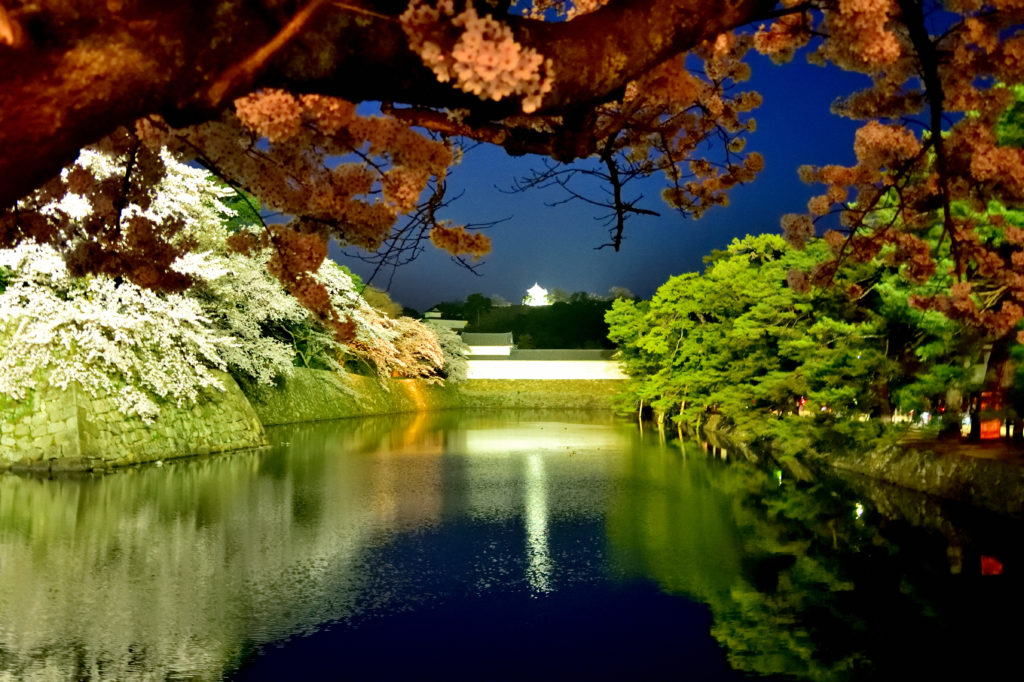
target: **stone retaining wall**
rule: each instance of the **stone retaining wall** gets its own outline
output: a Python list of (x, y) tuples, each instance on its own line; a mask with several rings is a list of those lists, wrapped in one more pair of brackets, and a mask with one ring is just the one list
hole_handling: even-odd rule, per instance
[(911, 447), (896, 447), (843, 456), (821, 457), (821, 461), (836, 469), (884, 481), (946, 499), (958, 501), (1005, 515), (1024, 517), (1024, 466), (1019, 462), (973, 457), (960, 454), (935, 452), (925, 444), (916, 444)]
[(612, 408), (612, 397), (624, 390), (624, 382), (613, 380), (562, 380), (558, 379), (536, 380), (512, 379), (473, 379), (459, 384), (458, 389), (460, 403), (462, 407), (487, 409), (504, 408), (598, 409), (608, 410)]
[(454, 386), (429, 385), (419, 380), (392, 380), (384, 387), (375, 378), (296, 368), (291, 377), (284, 379), (278, 387), (249, 389), (246, 394), (264, 426), (425, 410), (451, 409), (551, 408), (564, 409), (610, 409), (612, 396), (623, 389), (620, 381), (561, 380), (468, 380)]
[(74, 385), (64, 391), (48, 386), (38, 391), (30, 391), (24, 401), (16, 401), (0, 396), (0, 468), (21, 460), (34, 460), (48, 458), (81, 458), (81, 450), (78, 432), (80, 387)]
[(198, 403), (180, 408), (172, 404), (164, 405), (158, 418), (152, 424), (117, 411), (107, 396), (94, 397), (75, 384), (64, 390), (49, 386), (32, 392), (26, 401), (0, 403), (0, 469), (62, 471), (101, 469), (135, 463), (262, 446), (267, 442), (260, 420), (232, 377), (225, 373), (216, 373), (226, 391), (207, 391)]
[(275, 387), (258, 387), (247, 390), (249, 401), (264, 426), (406, 412), (432, 409), (443, 409), (461, 406), (456, 389), (428, 384), (419, 380), (392, 380), (384, 384), (372, 377), (296, 368), (290, 377), (285, 378)]
[(158, 419), (149, 424), (118, 412), (106, 396), (95, 398), (74, 384), (64, 391), (47, 386), (33, 393), (24, 401), (0, 401), (0, 469), (59, 471), (104, 469), (136, 463), (255, 447), (266, 444), (264, 426), (406, 412), (445, 409), (553, 408), (560, 409), (610, 409), (612, 395), (622, 389), (618, 381), (556, 380), (470, 380), (455, 386), (430, 385), (418, 380), (392, 380), (383, 385), (377, 378), (297, 368), (276, 387), (241, 389), (228, 373), (217, 374), (227, 390), (207, 392), (199, 403), (181, 408), (165, 404)]

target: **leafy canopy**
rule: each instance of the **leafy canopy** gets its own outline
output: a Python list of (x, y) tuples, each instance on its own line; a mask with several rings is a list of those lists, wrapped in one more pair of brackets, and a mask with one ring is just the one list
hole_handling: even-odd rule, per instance
[(896, 268), (879, 259), (844, 272), (840, 286), (806, 291), (794, 285), (799, 269), (821, 259), (829, 248), (821, 239), (810, 243), (806, 250), (796, 250), (776, 235), (762, 235), (734, 240), (727, 249), (708, 256), (706, 272), (675, 276), (659, 288), (650, 301), (616, 301), (607, 316), (611, 339), (617, 343), (623, 368), (631, 376), (626, 404), (647, 403), (658, 412), (690, 427), (698, 426), (709, 410), (756, 435), (772, 438), (774, 418), (806, 411), (835, 426), (863, 416), (890, 417), (897, 406), (906, 411), (939, 405), (951, 386), (967, 387), (965, 363), (984, 340), (938, 312), (917, 309), (907, 303), (914, 289)]
[[(866, 121), (853, 140), (856, 164), (802, 168), (802, 177), (823, 187), (803, 215), (784, 216), (782, 226), (792, 243), (803, 243), (817, 230), (832, 227), (840, 253), (814, 272), (814, 281), (826, 281), (846, 259), (869, 261), (887, 245), (917, 283), (937, 273), (936, 252), (923, 234), (938, 220), (961, 288), (975, 279), (995, 282), (1004, 294), (977, 315), (977, 323), (1004, 333), (1024, 315), (1024, 232), (993, 215), (976, 220), (954, 214), (954, 202), (965, 201), (983, 215), (992, 200), (1013, 208), (1024, 202), (1024, 151), (999, 136), (998, 123), (1024, 79), (1024, 6), (1015, 0), (536, 0), (523, 5), (445, 0), (259, 1), (106, 2), (45, 0), (4, 3), (0, 17), (0, 242), (9, 247), (31, 238), (63, 251), (73, 272), (120, 274), (141, 286), (176, 291), (190, 284), (169, 266), (191, 247), (174, 222), (155, 220), (146, 212), (166, 167), (160, 148), (199, 163), (291, 220), (232, 244), (241, 253), (272, 249), (267, 265), (285, 287), (343, 339), (353, 331), (331, 308), (325, 287), (311, 276), (325, 258), (328, 239), (403, 258), (428, 240), (464, 260), (488, 251), (487, 237), (443, 219), (446, 168), (460, 157), (458, 140), (500, 145), (513, 154), (534, 153), (553, 161), (527, 184), (553, 183), (582, 197), (560, 163), (591, 158), (591, 172), (609, 183), (607, 196), (587, 199), (609, 210), (609, 244), (618, 249), (627, 218), (650, 211), (630, 189), (631, 180), (653, 174), (665, 177), (667, 204), (693, 218), (727, 202), (731, 187), (754, 180), (764, 161), (743, 149), (760, 96), (736, 87), (750, 76), (744, 57), (752, 48), (782, 63), (803, 49), (812, 61), (868, 75), (872, 85), (835, 103), (836, 113)], [(130, 160), (119, 174), (104, 178), (60, 170), (90, 143)], [(68, 194), (90, 198), (96, 217), (73, 230), (43, 207)], [(996, 250), (976, 237), (984, 220), (1006, 231), (1006, 244)], [(898, 222), (876, 220), (881, 198), (895, 191)], [(364, 116), (355, 104), (381, 101), (380, 116)]]

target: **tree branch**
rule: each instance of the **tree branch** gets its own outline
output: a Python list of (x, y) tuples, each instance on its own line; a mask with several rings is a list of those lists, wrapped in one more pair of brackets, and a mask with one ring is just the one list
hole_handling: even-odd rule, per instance
[[(176, 126), (216, 118), (216, 105), (254, 88), (271, 87), (340, 96), (353, 101), (390, 101), (444, 108), (468, 107), (476, 119), (495, 121), (521, 112), (518, 101), (484, 102), (438, 81), (415, 54), (395, 17), (405, 6), (392, 0), (353, 0), (347, 3), (305, 4), (275, 15), (263, 3), (204, 0), (154, 0), (114, 10), (83, 0), (41, 1), (31, 6), (32, 16), (7, 17), (9, 32), (22, 36), (16, 45), (0, 43), (0, 207), (8, 206), (54, 175), (85, 146), (147, 114), (159, 114)], [(732, 28), (762, 18), (776, 3), (768, 0), (614, 0), (607, 7), (569, 22), (546, 23), (515, 17), (500, 17), (511, 25), (518, 41), (554, 61), (554, 89), (544, 99), (540, 114), (559, 114), (586, 108), (615, 96), (631, 80), (668, 57)], [(587, 150), (564, 149), (559, 157), (586, 156)], [(302, 13), (318, 8), (315, 23)]]

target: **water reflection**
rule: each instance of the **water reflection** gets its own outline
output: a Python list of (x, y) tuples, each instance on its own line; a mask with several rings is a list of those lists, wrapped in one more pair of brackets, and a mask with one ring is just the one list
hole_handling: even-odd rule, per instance
[(358, 553), (375, 518), (382, 513), (380, 505), (360, 504), (375, 497), (367, 477), (355, 475), (362, 464), (355, 458), (297, 457), (285, 473), (281, 452), (258, 453), (130, 471), (101, 478), (53, 481), (7, 476), (0, 479), (0, 641), (3, 674), (13, 679), (117, 679), (174, 677), (216, 679), (225, 666), (240, 658), (248, 642), (272, 640), (308, 629), (348, 608), (358, 590), (358, 572), (339, 569), (359, 562)]
[(544, 469), (544, 461), (540, 455), (533, 453), (527, 456), (525, 477), (526, 485), (526, 496), (525, 515), (527, 540), (528, 578), (531, 588), (539, 592), (550, 592), (550, 575), (552, 571), (551, 561), (548, 551), (548, 513), (546, 480)]
[[(635, 480), (609, 508), (609, 530), (615, 557), (632, 575), (651, 577), (667, 592), (689, 595), (709, 605), (713, 615), (712, 635), (727, 649), (731, 666), (750, 673), (808, 680), (968, 678), (1004, 673), (1016, 666), (1016, 642), (1024, 631), (1018, 620), (1024, 597), (1020, 574), (999, 583), (984, 576), (1004, 575), (1008, 561), (1021, 567), (1020, 522), (943, 504), (926, 496), (865, 479), (841, 479), (820, 473), (814, 483), (783, 481), (770, 466), (763, 470), (741, 463), (723, 464), (707, 458), (719, 455), (705, 444), (692, 443), (673, 453), (672, 448), (649, 449), (642, 459), (632, 460), (631, 477)], [(963, 575), (965, 550), (972, 575)]]
[[(285, 444), (271, 450), (120, 472), (108, 476), (45, 480), (7, 475), (0, 478), (0, 679), (218, 678), (261, 644), (316, 630), (319, 626), (379, 609), (405, 588), (368, 589), (367, 580), (390, 567), (372, 566), (371, 550), (406, 532), (427, 533), (448, 518), (468, 517), (493, 523), (518, 519), (526, 558), (518, 575), (538, 593), (551, 590), (553, 557), (548, 546), (549, 486), (584, 469), (595, 470), (580, 480), (603, 477), (605, 464), (597, 450), (623, 448), (625, 433), (586, 424), (561, 424), (544, 447), (532, 435), (555, 427), (531, 421), (518, 439), (506, 428), (509, 422), (486, 417), (455, 428), (425, 422), (425, 414), (399, 420), (377, 420), (279, 429), (270, 435)], [(554, 510), (567, 515), (603, 512), (603, 502), (569, 493)], [(515, 562), (502, 547), (482, 569), (479, 585), (491, 585)], [(555, 441), (590, 449), (566, 463), (548, 464), (548, 457), (568, 459), (571, 453)], [(451, 449), (473, 457), (445, 457)]]
[[(886, 678), (990, 669), (1021, 633), (1020, 549), (1012, 549), (1021, 525), (973, 515), (861, 481), (801, 484), (692, 445), (683, 450), (640, 436), (632, 424), (530, 412), (519, 414), (438, 414), (273, 429), (274, 449), (92, 477), (52, 480), (0, 475), (0, 679), (93, 679), (348, 678), (437, 677), (451, 679), (520, 679), (526, 676), (601, 679), (722, 679), (730, 674), (725, 661), (744, 673), (816, 680)], [(974, 621), (1014, 616), (1001, 629), (968, 627)], [(958, 644), (973, 653), (950, 660)], [(946, 646), (942, 659), (925, 653)], [(402, 657), (389, 649), (401, 640)]]

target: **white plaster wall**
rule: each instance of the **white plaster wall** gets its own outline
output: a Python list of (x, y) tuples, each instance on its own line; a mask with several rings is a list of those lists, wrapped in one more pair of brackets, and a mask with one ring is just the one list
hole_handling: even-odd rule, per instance
[(469, 345), (468, 348), (469, 349), (468, 356), (471, 357), (475, 355), (483, 355), (496, 356), (500, 355), (507, 356), (511, 354), (512, 346), (477, 346)]
[(611, 361), (580, 361), (474, 360), (470, 358), (468, 362), (467, 379), (589, 379), (598, 380), (615, 379), (619, 380), (628, 378), (619, 368), (618, 363)]

